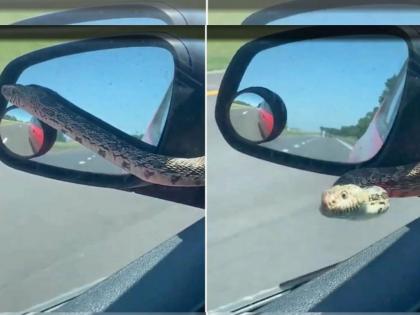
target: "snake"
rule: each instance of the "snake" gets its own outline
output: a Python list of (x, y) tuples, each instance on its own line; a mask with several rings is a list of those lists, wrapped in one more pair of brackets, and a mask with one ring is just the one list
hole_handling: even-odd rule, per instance
[(24, 110), (46, 124), (64, 133), (74, 140), (120, 168), (148, 183), (166, 186), (193, 187), (205, 185), (205, 160), (204, 156), (189, 158), (172, 157), (146, 151), (112, 132), (102, 124), (93, 123), (86, 112), (51, 89), (38, 85), (27, 85), (11, 84), (1, 86), (1, 93), (8, 102)]
[(322, 193), (320, 210), (323, 215), (333, 218), (340, 218), (356, 220), (362, 220), (377, 217), (387, 212), (390, 206), (390, 198), (420, 196), (420, 163), (410, 163), (410, 164), (387, 167), (380, 167), (362, 168), (350, 171), (341, 176), (333, 185), (333, 186)]

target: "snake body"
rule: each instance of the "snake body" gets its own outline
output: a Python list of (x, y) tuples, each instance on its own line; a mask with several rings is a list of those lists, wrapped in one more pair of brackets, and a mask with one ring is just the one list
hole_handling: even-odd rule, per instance
[(390, 203), (389, 198), (396, 197), (401, 197), (420, 196), (420, 163), (409, 164), (393, 167), (359, 169), (346, 173), (337, 180), (332, 187), (323, 193), (321, 199), (321, 212), (328, 217), (332, 217), (354, 219), (363, 219), (375, 217), (386, 212), (389, 208)]
[(205, 180), (205, 162), (204, 157), (190, 158), (184, 158), (170, 157), (145, 151), (115, 135), (107, 129), (93, 123), (83, 115), (78, 107), (62, 97), (57, 93), (47, 88), (35, 85), (4, 85), (1, 90), (2, 94), (10, 103), (23, 109), (50, 126), (64, 133), (79, 143), (97, 153), (108, 161), (147, 182), (160, 185), (185, 187), (194, 186), (204, 186)]

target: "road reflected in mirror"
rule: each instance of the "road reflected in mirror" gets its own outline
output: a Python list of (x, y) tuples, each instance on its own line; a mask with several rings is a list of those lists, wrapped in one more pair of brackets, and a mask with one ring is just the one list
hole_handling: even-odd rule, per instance
[(44, 131), (39, 121), (34, 117), (25, 111), (19, 108), (13, 107), (6, 112), (0, 122), (0, 134), (1, 140), (5, 147), (13, 153), (22, 157), (32, 157), (39, 153), (44, 142)]
[[(51, 59), (31, 66), (24, 70), (17, 81), (17, 84), (28, 85), (34, 84), (49, 88), (82, 109), (90, 113), (129, 135), (153, 145), (157, 145), (164, 127), (172, 95), (172, 86), (175, 70), (174, 59), (171, 52), (164, 48), (158, 47), (122, 47), (88, 51)], [(154, 119), (157, 114), (160, 119)], [(98, 46), (102, 43), (98, 40)]]
[[(28, 85), (34, 84), (49, 88), (80, 108), (136, 139), (157, 147), (163, 132), (172, 98), (175, 63), (172, 53), (165, 48), (157, 46), (132, 46), (130, 42), (125, 48), (122, 42), (123, 47), (119, 47), (96, 50), (88, 50), (78, 53), (66, 55), (35, 64), (25, 69), (17, 80), (17, 84)], [(106, 174), (127, 174), (124, 170), (120, 169), (64, 134), (57, 130), (57, 139), (50, 149), (34, 158), (27, 138), (10, 135), (4, 131), (12, 151), (22, 157), (33, 157), (32, 160), (45, 164), (75, 170)], [(100, 47), (102, 40), (98, 40), (93, 49), (97, 49), (96, 44)]]
[(118, 167), (99, 156), (94, 152), (88, 149), (79, 143), (75, 141), (63, 133), (59, 131), (57, 133), (57, 140), (47, 153), (41, 156), (36, 157), (31, 160), (53, 166), (75, 170), (113, 175), (128, 174), (124, 170)]
[[(355, 163), (369, 160), (379, 152), (389, 133), (397, 113), (406, 77), (408, 53), (407, 43), (402, 39), (390, 36), (347, 36), (341, 37), (306, 40), (280, 45), (273, 43), (273, 47), (260, 51), (250, 63), (239, 86), (239, 91), (256, 86), (263, 86), (283, 98), (288, 114), (287, 124), (280, 136), (273, 140), (259, 145), (291, 154), (321, 160), (348, 163)], [(254, 125), (250, 123), (249, 129)]]
[(270, 136), (273, 131), (274, 117), (270, 105), (259, 95), (252, 93), (240, 93), (234, 100), (230, 108), (230, 118), (232, 126), (239, 135), (248, 141), (259, 142), (266, 140)]

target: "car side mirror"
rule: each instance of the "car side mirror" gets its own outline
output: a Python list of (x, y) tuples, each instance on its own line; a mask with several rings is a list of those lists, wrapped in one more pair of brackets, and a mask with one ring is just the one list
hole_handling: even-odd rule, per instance
[[(7, 65), (0, 77), (0, 86), (11, 85), (38, 85), (58, 94), (87, 113), (94, 124), (99, 124), (127, 143), (146, 152), (183, 157), (197, 156), (196, 148), (190, 144), (188, 150), (180, 153), (165, 145), (180, 136), (171, 128), (178, 119), (177, 111), (201, 94), (202, 84), (193, 75), (190, 53), (183, 42), (168, 35), (155, 33), (99, 38), (72, 42), (35, 51), (17, 58)], [(0, 160), (14, 168), (39, 175), (75, 183), (124, 189), (149, 185), (126, 171), (106, 161), (98, 154), (87, 149), (69, 136), (62, 130), (56, 130), (32, 117), (28, 113), (8, 102), (2, 94), (0, 98), (0, 106), (2, 117), (0, 124)]]
[[(281, 32), (254, 40), (239, 49), (226, 71), (220, 88), (216, 106), (216, 121), (221, 132), (228, 143), (241, 152), (276, 163), (306, 170), (334, 175), (339, 175), (354, 168), (408, 163), (420, 153), (406, 140), (414, 135), (413, 117), (419, 114), (415, 107), (415, 99), (418, 95), (418, 60), (416, 36), (411, 30), (394, 27), (307, 27)], [(247, 121), (236, 112), (244, 112), (251, 95), (242, 92), (254, 88), (262, 89), (282, 101), (272, 103), (263, 128), (256, 128), (256, 121)], [(282, 112), (283, 119), (269, 119), (272, 112)], [(411, 154), (396, 157), (395, 150), (398, 146), (399, 152), (406, 152)], [(266, 130), (276, 129), (278, 133), (268, 136)], [(240, 126), (236, 117), (234, 122), (232, 116), (242, 118)], [(261, 103), (261, 98), (253, 103)], [(264, 120), (260, 118), (259, 125)]]

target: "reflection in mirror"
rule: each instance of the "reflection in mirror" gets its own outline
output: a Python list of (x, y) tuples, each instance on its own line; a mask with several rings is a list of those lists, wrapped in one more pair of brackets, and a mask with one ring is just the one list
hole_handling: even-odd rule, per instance
[(238, 90), (256, 86), (263, 86), (280, 96), (284, 101), (288, 114), (287, 126), (278, 138), (260, 145), (279, 151), (300, 156), (322, 160), (349, 163), (354, 163), (368, 160), (375, 156), (385, 141), (394, 121), (399, 105), (406, 77), (408, 53), (407, 45), (403, 39), (385, 36), (375, 37), (363, 36), (341, 37), (306, 40), (277, 46), (260, 51), (251, 61), (243, 77)]
[(46, 154), (33, 158), (32, 161), (34, 161), (49, 165), (75, 170), (87, 172), (101, 173), (104, 174), (115, 175), (128, 174), (124, 170), (116, 166), (72, 139), (63, 133), (59, 131), (57, 133), (57, 139), (53, 146)]
[[(35, 84), (49, 88), (79, 107), (133, 137), (155, 146), (159, 143), (166, 121), (172, 97), (172, 88), (175, 70), (174, 59), (170, 51), (159, 47), (127, 47), (88, 51), (56, 58), (33, 65), (23, 71), (16, 83), (26, 85)], [(51, 165), (90, 172), (98, 172), (106, 174), (118, 174), (126, 173), (63, 134), (58, 133), (58, 139), (50, 151), (43, 155), (32, 159), (40, 162)]]
[(167, 23), (166, 22), (162, 20), (157, 18), (135, 17), (132, 17), (128, 18), (116, 18), (104, 19), (96, 20), (70, 24), (73, 25), (127, 25), (167, 25)]
[[(77, 106), (132, 136), (141, 139), (153, 128), (161, 133), (164, 127), (171, 99), (172, 85), (174, 74), (174, 62), (172, 54), (167, 49), (156, 47), (124, 47), (85, 52), (52, 59), (29, 67), (22, 73), (17, 82), (24, 85), (35, 84), (46, 87), (56, 92)], [(151, 126), (150, 125), (157, 111), (165, 111), (164, 115)], [(157, 145), (161, 135), (157, 137), (147, 137), (154, 139), (152, 145)]]
[(312, 11), (305, 12), (284, 17), (271, 21), (267, 24), (272, 25), (389, 25), (391, 20), (393, 25), (417, 25), (420, 18), (420, 6), (412, 5), (365, 5), (367, 6), (337, 8)]
[(239, 135), (245, 139), (254, 142), (260, 142), (265, 140), (270, 136), (273, 131), (274, 120), (272, 111), (269, 104), (260, 96), (254, 93), (245, 92), (236, 96), (230, 108), (230, 119), (232, 126)]
[(83, 146), (58, 130), (54, 145), (44, 154), (37, 156), (40, 153), (45, 141), (48, 141), (47, 136), (39, 120), (27, 112), (19, 108), (12, 106), (6, 112), (0, 122), (0, 139), (8, 150), (22, 158), (29, 158), (34, 161), (54, 166), (76, 170), (114, 175), (127, 174), (124, 170), (119, 168), (114, 165)]
[(15, 154), (22, 157), (31, 157), (39, 153), (44, 142), (44, 132), (42, 127), (37, 119), (25, 111), (19, 108), (13, 107), (8, 110), (1, 120), (0, 125), (0, 134), (1, 140), (8, 150)]

